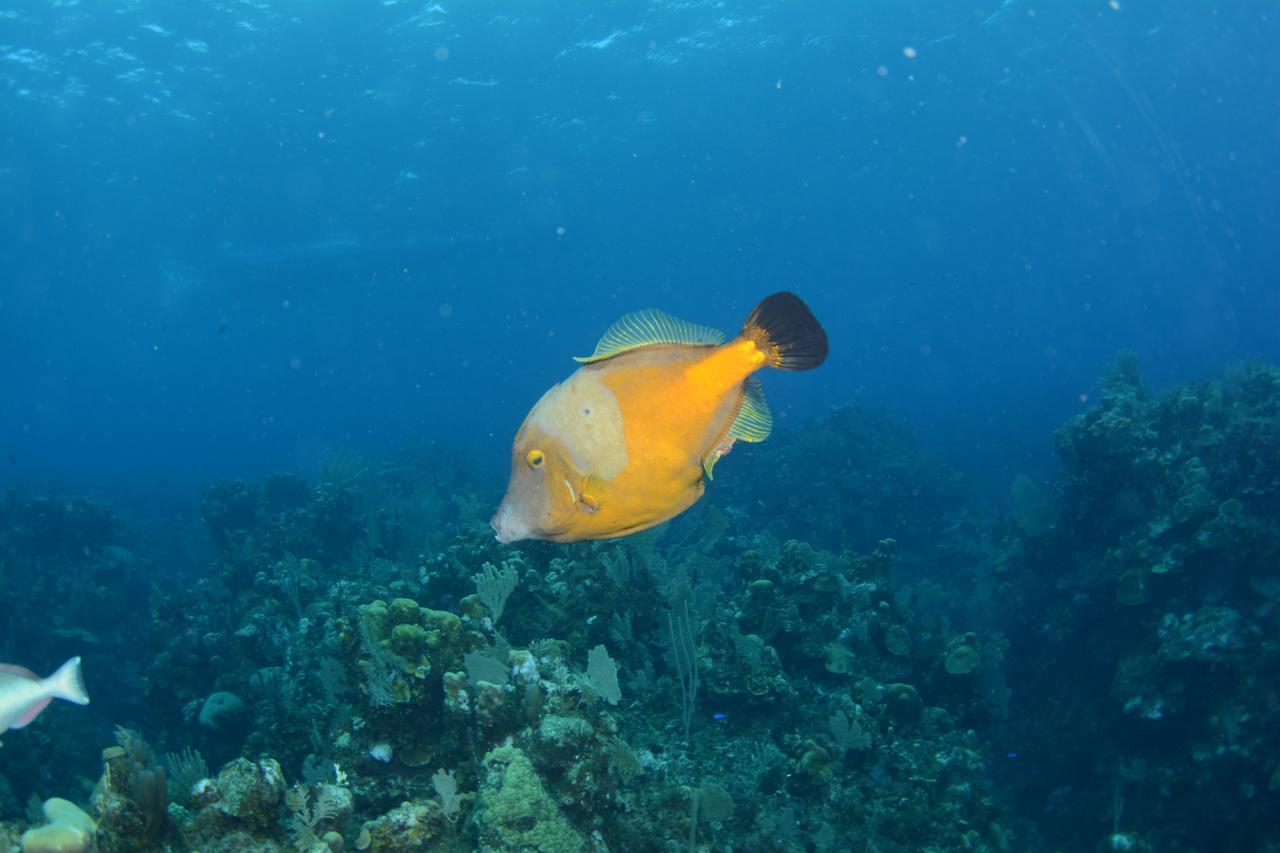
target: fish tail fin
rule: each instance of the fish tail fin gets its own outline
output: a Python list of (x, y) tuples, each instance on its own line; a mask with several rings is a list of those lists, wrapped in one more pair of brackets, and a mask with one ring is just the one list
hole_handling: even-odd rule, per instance
[(765, 298), (753, 309), (742, 329), (742, 336), (753, 341), (766, 357), (765, 366), (788, 371), (801, 371), (815, 368), (822, 364), (828, 353), (827, 335), (804, 301), (794, 294), (787, 292), (779, 292)]
[(51, 695), (82, 705), (89, 705), (89, 699), (80, 666), (81, 658), (77, 656), (67, 661), (53, 674), (46, 680)]

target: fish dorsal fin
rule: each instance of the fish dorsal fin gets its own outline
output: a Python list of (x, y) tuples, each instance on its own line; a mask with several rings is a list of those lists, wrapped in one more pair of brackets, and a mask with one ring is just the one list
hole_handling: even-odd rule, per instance
[(762, 386), (757, 377), (750, 376), (743, 383), (743, 401), (738, 414), (725, 437), (701, 462), (707, 480), (713, 479), (713, 470), (717, 461), (731, 450), (734, 441), (760, 442), (765, 440), (771, 433), (773, 422), (772, 415), (764, 396)]
[(675, 344), (693, 346), (712, 346), (722, 344), (725, 339), (724, 333), (716, 329), (686, 322), (659, 310), (654, 309), (629, 313), (618, 319), (603, 335), (591, 356), (574, 358), (581, 363), (591, 363), (607, 359), (628, 351), (657, 344)]
[(751, 442), (761, 442), (768, 438), (771, 433), (773, 425), (773, 417), (764, 395), (762, 384), (756, 376), (749, 376), (743, 383), (744, 396), (742, 406), (727, 435), (733, 439)]

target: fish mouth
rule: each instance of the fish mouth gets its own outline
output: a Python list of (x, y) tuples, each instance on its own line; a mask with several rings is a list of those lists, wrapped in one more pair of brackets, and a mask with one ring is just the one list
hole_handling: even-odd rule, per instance
[(531, 538), (532, 532), (528, 526), (516, 520), (507, 505), (501, 505), (490, 521), (490, 527), (494, 531), (496, 540), (502, 544), (509, 544), (526, 539)]
[(491, 519), (490, 526), (494, 532), (496, 541), (501, 544), (510, 544), (516, 540), (514, 539), (494, 522)]

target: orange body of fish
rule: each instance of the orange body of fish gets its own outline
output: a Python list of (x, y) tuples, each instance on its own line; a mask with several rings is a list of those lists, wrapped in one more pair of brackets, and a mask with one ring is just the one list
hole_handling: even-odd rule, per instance
[(772, 421), (755, 373), (765, 366), (798, 371), (818, 366), (827, 354), (826, 334), (799, 297), (783, 292), (762, 300), (732, 341), (710, 328), (688, 324), (655, 310), (623, 316), (604, 336), (584, 365), (565, 381), (548, 390), (528, 414), (513, 443), (511, 476), (506, 495), (491, 522), (499, 541), (512, 542), (530, 538), (564, 542), (625, 536), (666, 521), (691, 506), (703, 493), (716, 461), (738, 440), (761, 441), (770, 433)]

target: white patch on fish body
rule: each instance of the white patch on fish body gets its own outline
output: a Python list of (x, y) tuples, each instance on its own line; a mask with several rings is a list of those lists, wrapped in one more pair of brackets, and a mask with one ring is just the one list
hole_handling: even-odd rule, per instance
[(47, 688), (41, 680), (33, 680), (11, 672), (0, 672), (0, 732), (20, 727), (18, 723), (32, 707), (50, 697)]
[(574, 464), (580, 470), (608, 480), (618, 475), (629, 464), (622, 414), (615, 394), (597, 377), (595, 369), (581, 368), (566, 380), (548, 391), (535, 407), (529, 418), (529, 423), (549, 435), (559, 439), (572, 455)]

